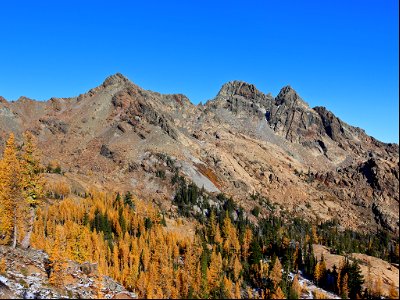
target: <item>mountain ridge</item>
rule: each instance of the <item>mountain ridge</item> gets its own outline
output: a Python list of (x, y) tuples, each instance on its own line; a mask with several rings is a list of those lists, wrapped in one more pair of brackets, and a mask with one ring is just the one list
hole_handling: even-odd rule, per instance
[[(295, 100), (299, 100), (306, 106), (314, 110), (324, 110), (328, 112), (328, 114), (339, 120), (343, 123), (354, 128), (358, 129), (366, 134), (364, 129), (354, 125), (350, 125), (339, 118), (332, 112), (327, 107), (318, 105), (311, 108), (308, 103), (304, 101), (292, 87), (290, 84), (283, 86), (278, 93), (276, 97), (274, 97), (269, 93), (265, 94), (256, 88), (255, 84), (250, 83), (240, 80), (233, 80), (223, 83), (215, 98), (206, 101), (206, 103), (214, 101), (218, 96), (232, 85), (237, 87), (238, 85), (248, 87), (258, 94), (274, 98), (278, 106), (287, 101), (290, 103)], [(9, 103), (30, 101), (37, 102), (46, 102), (53, 101), (56, 99), (65, 99), (63, 100), (79, 98), (84, 95), (93, 93), (102, 88), (117, 84), (127, 84), (137, 89), (151, 93), (161, 94), (148, 89), (144, 89), (134, 83), (121, 73), (117, 71), (117, 73), (107, 76), (101, 84), (76, 97), (51, 97), (46, 100), (37, 100), (25, 96), (21, 96), (16, 100), (8, 100), (0, 95), (0, 103), (4, 104)], [(203, 106), (201, 103), (195, 104), (185, 95), (181, 93), (173, 93), (171, 94), (162, 94), (165, 95), (178, 95), (188, 99), (193, 106)], [(391, 145), (398, 145), (398, 143), (392, 142), (383, 142), (372, 136), (371, 137), (380, 143)]]
[[(222, 192), (231, 195), (249, 211), (256, 205), (248, 196), (256, 192), (282, 205), (284, 209), (308, 218), (327, 220), (335, 217), (340, 219), (344, 226), (371, 229), (376, 226), (383, 226), (398, 232), (398, 145), (378, 141), (360, 129), (349, 125), (338, 118), (324, 107), (311, 108), (290, 86), (284, 86), (276, 97), (261, 92), (252, 84), (237, 80), (225, 83), (215, 97), (203, 105), (194, 105), (184, 94), (162, 94), (141, 88), (118, 73), (106, 78), (102, 84), (76, 97), (64, 98), (52, 98), (44, 102), (24, 98), (17, 102), (0, 102), (0, 144), (3, 145), (8, 133), (14, 132), (18, 139), (24, 130), (29, 130), (36, 135), (47, 163), (57, 159), (69, 180), (83, 186), (93, 184), (111, 189), (133, 190), (140, 196), (154, 200), (165, 209), (174, 209), (171, 200), (175, 192), (168, 180), (177, 171), (200, 187), (204, 186), (210, 193)], [(164, 180), (155, 175), (162, 171), (166, 174)], [(177, 165), (172, 167), (168, 164), (171, 159)], [(266, 208), (261, 212), (267, 214)]]

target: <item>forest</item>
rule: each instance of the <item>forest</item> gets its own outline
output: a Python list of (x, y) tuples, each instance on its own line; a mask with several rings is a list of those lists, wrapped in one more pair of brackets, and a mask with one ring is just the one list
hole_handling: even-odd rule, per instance
[[(356, 298), (377, 299), (382, 296), (399, 298), (394, 285), (389, 295), (382, 295), (382, 283), (379, 278), (364, 278), (361, 273), (359, 263), (346, 258), (337, 266), (327, 270), (324, 257), (316, 257), (313, 251), (313, 243), (328, 246), (333, 253), (344, 254), (359, 252), (378, 257), (393, 263), (399, 263), (399, 239), (383, 229), (373, 234), (338, 229), (337, 220), (321, 223), (311, 223), (302, 219), (275, 213), (274, 204), (258, 195), (250, 195), (255, 203), (268, 208), (270, 212), (267, 217), (258, 217), (256, 223), (249, 221), (248, 214), (259, 215), (258, 209), (247, 212), (225, 194), (211, 195), (176, 173), (171, 183), (176, 191), (173, 203), (177, 208), (180, 217), (174, 217), (175, 224), (192, 223), (196, 230), (192, 236), (178, 234), (167, 226), (166, 219), (172, 219), (173, 213), (161, 211), (156, 205), (137, 198), (127, 191), (112, 193), (90, 189), (83, 194), (74, 194), (65, 186), (45, 183), (44, 174), (50, 170), (41, 165), (34, 137), (26, 132), (23, 146), (17, 146), (13, 135), (8, 139), (0, 165), (0, 244), (16, 247), (43, 249), (50, 255), (50, 283), (61, 288), (67, 275), (65, 269), (68, 260), (97, 263), (99, 273), (110, 276), (120, 282), (128, 289), (137, 292), (140, 298), (233, 298), (298, 299), (302, 292), (299, 275), (309, 278), (317, 285), (344, 298)], [(325, 295), (315, 295), (321, 298)]]

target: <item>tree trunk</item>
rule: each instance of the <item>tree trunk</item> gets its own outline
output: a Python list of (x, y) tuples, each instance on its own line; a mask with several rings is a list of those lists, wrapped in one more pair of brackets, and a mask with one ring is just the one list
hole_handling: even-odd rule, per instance
[(30, 207), (30, 216), (29, 227), (28, 231), (23, 240), (21, 244), (21, 247), (24, 249), (26, 249), (30, 247), (30, 241), (33, 229), (33, 225), (35, 216), (35, 211), (34, 207)]
[(17, 242), (17, 227), (16, 218), (14, 218), (14, 226), (13, 241), (12, 248), (16, 248)]

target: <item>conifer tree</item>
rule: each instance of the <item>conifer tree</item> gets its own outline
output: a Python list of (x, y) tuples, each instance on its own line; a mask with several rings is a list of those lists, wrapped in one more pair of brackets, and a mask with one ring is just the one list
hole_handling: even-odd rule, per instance
[(273, 283), (275, 288), (276, 289), (281, 282), (282, 280), (282, 266), (280, 262), (278, 256), (275, 260), (275, 262), (269, 276)]
[(312, 228), (312, 237), (313, 243), (318, 244), (319, 242), (319, 237), (317, 233), (317, 229), (315, 225), (313, 225)]
[(252, 232), (250, 228), (246, 228), (244, 234), (242, 246), (242, 256), (244, 260), (247, 260), (249, 256), (250, 242), (251, 244), (252, 238)]
[(321, 263), (319, 262), (315, 265), (314, 274), (314, 279), (317, 285), (318, 286), (319, 286), (319, 282), (322, 276), (321, 267)]
[(298, 279), (298, 275), (296, 274), (294, 277), (290, 290), (290, 294), (288, 298), (293, 299), (299, 299), (299, 298), (301, 294), (301, 287)]
[(21, 191), (20, 163), (18, 158), (14, 135), (11, 133), (6, 143), (3, 157), (0, 163), (0, 240), (1, 244), (8, 244), (12, 241), (12, 246), (15, 248), (17, 244), (18, 236), (18, 218), (23, 202)]
[(241, 290), (240, 283), (237, 281), (236, 280), (235, 287), (234, 298), (237, 299), (241, 299)]
[(285, 296), (285, 295), (280, 287), (278, 286), (273, 294), (272, 293), (271, 299), (286, 299)]
[(22, 176), (21, 181), (23, 197), (27, 205), (29, 205), (30, 217), (28, 225), (28, 230), (21, 244), (22, 248), (28, 248), (30, 245), (30, 240), (33, 228), (33, 224), (35, 216), (35, 211), (43, 194), (43, 188), (44, 180), (41, 171), (41, 167), (38, 153), (37, 152), (37, 147), (32, 133), (26, 132), (24, 135), (24, 144), (21, 165), (21, 170)]
[(262, 259), (262, 254), (260, 245), (257, 239), (255, 238), (254, 237), (250, 245), (250, 249), (249, 264), (252, 265), (258, 265), (260, 260)]
[(235, 255), (233, 265), (233, 270), (234, 280), (237, 281), (239, 280), (239, 277), (242, 270), (242, 266), (239, 259), (237, 255)]
[(346, 272), (343, 277), (341, 288), (341, 295), (342, 299), (348, 299), (349, 294), (348, 287), (348, 275)]
[(63, 284), (65, 276), (64, 270), (65, 266), (65, 260), (61, 241), (63, 234), (63, 229), (59, 224), (56, 228), (55, 239), (50, 251), (51, 271), (49, 282), (53, 285), (60, 288)]
[(314, 278), (315, 280), (317, 285), (320, 286), (321, 281), (323, 281), (326, 273), (326, 266), (323, 254), (321, 254), (321, 260), (316, 264), (314, 272)]
[(225, 289), (225, 296), (229, 299), (233, 299), (235, 295), (234, 292), (234, 287), (232, 281), (225, 276), (223, 277), (223, 281)]
[(33, 206), (37, 206), (43, 193), (43, 177), (41, 172), (42, 168), (41, 166), (38, 152), (36, 142), (31, 132), (25, 132), (24, 135), (24, 142), (22, 158), (21, 164), (22, 174), (22, 183), (24, 198), (29, 204)]
[(217, 253), (214, 249), (211, 255), (211, 260), (210, 265), (207, 272), (208, 285), (211, 291), (219, 286), (221, 280), (222, 264), (222, 260), (221, 253)]
[(349, 290), (349, 297), (353, 299), (353, 298), (360, 297), (361, 295), (362, 285), (364, 282), (360, 267), (357, 261), (355, 260), (350, 266), (348, 269), (349, 275), (349, 280), (348, 284)]

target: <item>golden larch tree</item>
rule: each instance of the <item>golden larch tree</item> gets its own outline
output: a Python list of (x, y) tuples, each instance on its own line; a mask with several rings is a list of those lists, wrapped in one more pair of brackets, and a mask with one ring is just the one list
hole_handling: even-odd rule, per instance
[(247, 227), (244, 234), (242, 246), (242, 256), (244, 260), (248, 260), (247, 259), (250, 253), (249, 252), (250, 244), (252, 240), (252, 231), (251, 229)]
[(63, 237), (65, 236), (64, 231), (62, 226), (57, 225), (56, 230), (55, 239), (52, 245), (50, 254), (51, 268), (51, 272), (49, 280), (49, 283), (57, 287), (61, 287), (63, 285), (65, 276), (65, 270), (66, 264), (64, 256), (64, 250), (62, 246), (63, 244)]
[(298, 279), (298, 277), (297, 273), (294, 277), (291, 287), (292, 291), (298, 296), (296, 297), (300, 297), (301, 293), (301, 289), (302, 289)]
[(8, 244), (12, 241), (12, 245), (15, 249), (18, 239), (18, 218), (20, 214), (20, 210), (22, 205), (21, 182), (20, 162), (18, 158), (14, 135), (11, 133), (7, 141), (2, 160), (0, 162), (0, 242), (3, 244)]
[(214, 249), (211, 255), (211, 260), (210, 265), (208, 269), (207, 274), (208, 285), (211, 291), (212, 290), (216, 288), (219, 287), (221, 278), (222, 268), (222, 260), (221, 253), (217, 253)]
[(278, 286), (275, 291), (271, 296), (271, 299), (285, 299), (285, 296), (281, 288)]
[(282, 266), (280, 262), (278, 257), (277, 256), (273, 267), (270, 273), (269, 277), (272, 281), (274, 285), (275, 289), (277, 288), (280, 283), (282, 279)]
[(341, 296), (343, 299), (347, 299), (348, 297), (349, 292), (348, 289), (348, 275), (346, 272), (345, 275), (343, 277), (341, 288)]
[(23, 151), (21, 159), (21, 179), (22, 195), (29, 209), (30, 215), (27, 226), (28, 227), (27, 232), (21, 244), (21, 247), (26, 249), (30, 246), (30, 242), (35, 216), (36, 207), (38, 206), (43, 195), (43, 191), (44, 181), (38, 152), (36, 142), (32, 133), (26, 132), (24, 135), (24, 142)]
[(322, 277), (322, 269), (321, 262), (319, 262), (315, 265), (314, 272), (314, 279), (317, 285), (318, 285), (320, 280)]

